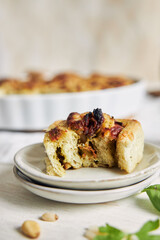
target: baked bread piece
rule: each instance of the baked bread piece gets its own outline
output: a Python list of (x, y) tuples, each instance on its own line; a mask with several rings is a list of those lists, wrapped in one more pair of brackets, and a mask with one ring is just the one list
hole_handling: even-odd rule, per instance
[(46, 85), (43, 74), (41, 73), (35, 72), (31, 72), (27, 74), (27, 77), (25, 81), (21, 81), (20, 79), (8, 78), (0, 79), (0, 97), (1, 95), (20, 94), (35, 94), (40, 93), (41, 90), (45, 88), (43, 87)]
[(72, 168), (76, 169), (83, 167), (110, 167), (117, 166), (128, 173), (132, 172), (141, 160), (143, 155), (144, 139), (143, 131), (140, 123), (135, 120), (129, 120), (117, 119), (117, 120), (102, 112), (102, 110), (97, 108), (92, 112), (88, 112), (81, 114), (74, 112), (70, 114), (66, 120), (54, 122), (46, 131), (44, 138), (44, 144), (47, 156), (45, 161), (46, 163), (46, 173), (49, 175), (63, 176), (65, 174), (65, 170)]
[(93, 74), (87, 77), (81, 76), (77, 74), (71, 73), (62, 73), (48, 79), (42, 73), (38, 72), (29, 72), (26, 78), (22, 80), (23, 79), (18, 79), (10, 78), (0, 79), (0, 95), (17, 94), (41, 94), (60, 93), (90, 91), (112, 88), (129, 85), (135, 82), (133, 80), (123, 76), (110, 76), (97, 74)]

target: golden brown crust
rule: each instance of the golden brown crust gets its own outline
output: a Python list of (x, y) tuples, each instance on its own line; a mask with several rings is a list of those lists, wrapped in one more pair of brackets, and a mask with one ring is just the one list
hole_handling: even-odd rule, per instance
[(137, 164), (141, 161), (143, 154), (144, 139), (141, 125), (137, 120), (123, 119), (115, 119), (104, 113), (99, 108), (93, 110), (93, 112), (88, 112), (81, 114), (74, 112), (68, 115), (67, 120), (57, 121), (50, 126), (47, 130), (44, 139), (44, 144), (48, 158), (46, 161), (46, 167), (48, 175), (54, 175), (63, 176), (66, 170), (71, 168), (90, 167), (110, 167), (117, 166), (127, 172), (133, 171)]
[(116, 146), (116, 156), (119, 168), (123, 169), (127, 172), (129, 173), (133, 171), (138, 163), (142, 160), (143, 155), (144, 141), (144, 136), (142, 128), (140, 123), (136, 120), (132, 120), (128, 119), (129, 120), (119, 120), (123, 123), (124, 127), (118, 136)]
[(123, 86), (129, 85), (133, 83), (134, 81), (126, 77), (118, 76), (108, 76), (97, 74), (93, 74), (88, 77), (83, 77), (79, 75), (71, 73), (65, 73), (59, 74), (49, 80), (45, 78), (45, 77), (42, 73), (38, 72), (29, 72), (25, 80), (23, 81), (20, 79), (9, 78), (3, 79), (0, 80), (0, 93), (3, 94), (38, 94), (57, 93), (76, 92), (89, 91), (98, 90)]
[(122, 124), (117, 122), (114, 118), (106, 114), (103, 114), (101, 110), (101, 109), (96, 108), (93, 112), (86, 112), (82, 114), (75, 112), (70, 113), (67, 119), (68, 120), (60, 120), (55, 122), (51, 125), (50, 125), (46, 131), (49, 135), (51, 141), (55, 141), (59, 139), (63, 133), (63, 131), (67, 131), (67, 129), (75, 131), (81, 138), (81, 140), (85, 139), (84, 142), (88, 138), (94, 137), (97, 134), (103, 138), (108, 137), (112, 140), (116, 139), (123, 128)]

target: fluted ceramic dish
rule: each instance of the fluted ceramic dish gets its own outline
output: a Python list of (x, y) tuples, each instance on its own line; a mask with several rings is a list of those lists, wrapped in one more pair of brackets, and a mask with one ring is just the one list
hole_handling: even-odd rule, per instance
[(136, 80), (132, 85), (124, 86), (102, 90), (70, 93), (47, 94), (29, 95), (10, 95), (0, 96), (0, 129), (23, 130), (41, 130), (46, 128), (52, 123), (57, 120), (66, 119), (70, 112), (80, 112), (93, 111), (94, 108), (102, 108), (103, 112), (107, 113), (118, 118), (131, 116), (137, 112), (142, 102), (145, 90), (144, 84), (143, 80)]
[(153, 175), (146, 179), (140, 182), (130, 186), (120, 188), (105, 190), (89, 191), (75, 190), (71, 190), (60, 188), (44, 186), (45, 185), (38, 184), (33, 181), (20, 172), (15, 166), (14, 169), (14, 173), (16, 177), (22, 186), (31, 192), (39, 196), (52, 200), (56, 201), (69, 203), (84, 204), (99, 203), (113, 201), (128, 197), (142, 190), (146, 187), (150, 185), (154, 179), (156, 179), (158, 175), (158, 172), (154, 173)]
[(20, 150), (15, 156), (14, 161), (17, 168), (23, 173), (30, 178), (38, 182), (46, 185), (55, 186), (63, 188), (78, 189), (91, 189), (89, 190), (98, 189), (107, 189), (123, 187), (139, 182), (147, 178), (155, 173), (160, 167), (160, 147), (146, 143), (145, 143), (143, 159), (133, 172), (129, 174), (117, 168), (86, 168), (74, 169), (67, 170), (64, 177), (50, 176), (45, 173), (45, 166), (44, 159), (46, 156), (44, 147), (42, 143), (38, 143), (26, 147)]

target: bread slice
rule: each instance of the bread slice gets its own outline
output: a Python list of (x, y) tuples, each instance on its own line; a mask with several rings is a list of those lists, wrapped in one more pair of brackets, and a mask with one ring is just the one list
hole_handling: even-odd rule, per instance
[(63, 176), (66, 170), (72, 168), (77, 169), (83, 167), (111, 167), (116, 166), (128, 173), (132, 172), (141, 160), (143, 155), (144, 139), (143, 131), (141, 125), (138, 121), (134, 120), (115, 119), (104, 113), (102, 113), (102, 110), (97, 108), (92, 112), (88, 112), (81, 114), (75, 112), (70, 114), (67, 119), (68, 120), (57, 121), (51, 125), (49, 127), (46, 131), (44, 138), (44, 144), (47, 156), (45, 161), (46, 163), (46, 173), (49, 175)]
[(116, 149), (116, 158), (118, 163), (118, 167), (122, 169), (123, 169), (129, 173), (133, 171), (138, 163), (140, 162), (143, 156), (144, 140), (144, 136), (142, 128), (139, 122), (135, 120), (118, 120), (123, 123), (124, 128), (123, 129), (119, 134), (117, 138)]

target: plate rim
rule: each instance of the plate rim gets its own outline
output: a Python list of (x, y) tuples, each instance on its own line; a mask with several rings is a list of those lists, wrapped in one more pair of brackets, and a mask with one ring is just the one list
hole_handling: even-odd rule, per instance
[[(18, 156), (26, 149), (36, 145), (43, 146), (43, 143), (41, 142), (37, 143), (36, 143), (28, 145), (22, 148), (15, 154), (14, 158), (14, 162), (17, 168), (26, 175), (29, 176), (33, 176), (37, 178), (41, 179), (41, 183), (43, 179), (48, 180), (52, 182), (71, 183), (95, 183), (106, 182), (104, 181), (110, 182), (121, 181), (130, 179), (144, 175), (148, 173), (148, 172), (152, 172), (151, 173), (160, 167), (160, 159), (152, 166), (147, 166), (149, 167), (145, 168), (144, 169), (134, 173), (134, 172), (115, 178), (108, 178), (90, 179), (69, 179), (67, 180), (62, 177), (63, 178), (56, 176), (50, 176), (44, 173), (40, 172), (36, 172), (36, 171), (34, 168), (32, 173), (26, 170), (25, 166), (23, 166), (22, 160), (19, 164), (19, 160), (17, 163), (17, 156)], [(145, 145), (148, 145), (153, 147), (159, 150), (160, 152), (160, 146), (147, 142), (145, 142)], [(22, 162), (22, 166), (21, 164)], [(30, 167), (31, 169), (31, 166)]]
[(159, 173), (157, 172), (154, 173), (154, 174), (143, 180), (131, 185), (117, 188), (110, 189), (96, 190), (89, 190), (73, 189), (69, 189), (61, 188), (57, 187), (41, 185), (37, 183), (33, 183), (28, 181), (29, 180), (22, 178), (24, 177), (19, 176), (18, 172), (22, 173), (21, 172), (15, 165), (13, 168), (13, 172), (16, 178), (21, 182), (33, 188), (35, 188), (39, 190), (47, 191), (53, 193), (53, 192), (67, 194), (74, 194), (86, 196), (89, 195), (91, 196), (96, 194), (99, 195), (100, 195), (104, 193), (119, 193), (123, 192), (127, 190), (135, 189), (137, 186), (142, 185), (149, 181), (150, 178), (152, 182), (157, 176), (158, 178)]

